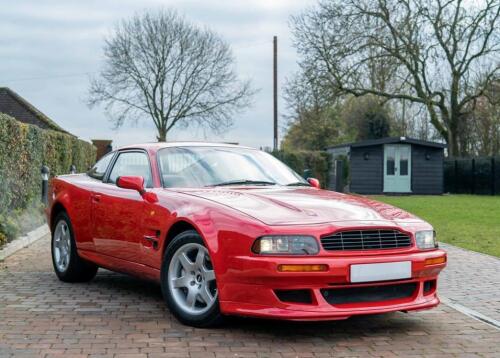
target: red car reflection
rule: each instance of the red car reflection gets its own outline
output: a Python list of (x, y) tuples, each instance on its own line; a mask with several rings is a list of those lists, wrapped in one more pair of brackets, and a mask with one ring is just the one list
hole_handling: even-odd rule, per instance
[(51, 182), (50, 201), (47, 213), (52, 232), (52, 255), (55, 272), (61, 280), (69, 282), (87, 281), (93, 278), (100, 267), (158, 281), (170, 310), (182, 322), (196, 326), (206, 326), (218, 323), (225, 314), (295, 320), (327, 320), (344, 319), (354, 315), (428, 309), (438, 305), (437, 278), (446, 263), (446, 253), (438, 248), (433, 228), (426, 222), (402, 210), (365, 198), (318, 189), (316, 180), (305, 180), (271, 155), (254, 149), (231, 145), (203, 143), (157, 143), (129, 146), (107, 154), (86, 174), (58, 176)]

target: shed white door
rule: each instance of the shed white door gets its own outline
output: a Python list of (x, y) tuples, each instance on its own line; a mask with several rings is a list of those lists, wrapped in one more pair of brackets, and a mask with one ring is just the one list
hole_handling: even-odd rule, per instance
[(411, 192), (411, 145), (406, 145), (397, 144), (393, 145), (384, 145), (384, 192), (404, 193)]

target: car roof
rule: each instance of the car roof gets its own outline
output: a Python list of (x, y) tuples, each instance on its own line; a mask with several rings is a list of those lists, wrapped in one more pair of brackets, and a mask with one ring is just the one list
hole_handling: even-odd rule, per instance
[(256, 149), (254, 148), (248, 147), (230, 143), (204, 142), (206, 141), (181, 141), (177, 142), (173, 141), (171, 142), (157, 142), (143, 143), (124, 146), (117, 149), (117, 150), (128, 149), (137, 149), (137, 148), (150, 150), (158, 150), (163, 148), (176, 147), (224, 147), (235, 148)]

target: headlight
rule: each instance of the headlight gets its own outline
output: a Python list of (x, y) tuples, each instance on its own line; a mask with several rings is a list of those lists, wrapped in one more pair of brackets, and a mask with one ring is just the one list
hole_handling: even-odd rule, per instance
[(425, 231), (417, 231), (415, 235), (416, 243), (418, 248), (423, 249), (430, 249), (437, 248), (438, 244), (436, 240), (436, 235), (435, 231), (429, 230)]
[(252, 247), (252, 251), (257, 254), (270, 255), (313, 255), (319, 253), (319, 247), (317, 241), (314, 237), (308, 236), (292, 235), (294, 236), (282, 235), (273, 236), (263, 236), (255, 241)]

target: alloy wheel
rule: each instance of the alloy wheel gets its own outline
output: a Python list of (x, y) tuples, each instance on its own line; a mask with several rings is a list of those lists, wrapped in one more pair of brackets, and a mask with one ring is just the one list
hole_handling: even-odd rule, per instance
[(56, 226), (54, 233), (53, 247), (54, 259), (57, 268), (59, 272), (65, 272), (69, 266), (71, 251), (71, 236), (69, 228), (67, 224), (64, 220), (60, 220)]
[(168, 283), (169, 289), (174, 300), (178, 307), (189, 314), (196, 315), (202, 314), (209, 310), (216, 302), (217, 296), (217, 290), (215, 282), (215, 275), (208, 251), (204, 246), (196, 243), (190, 243), (182, 246), (175, 252), (170, 263), (168, 273)]

